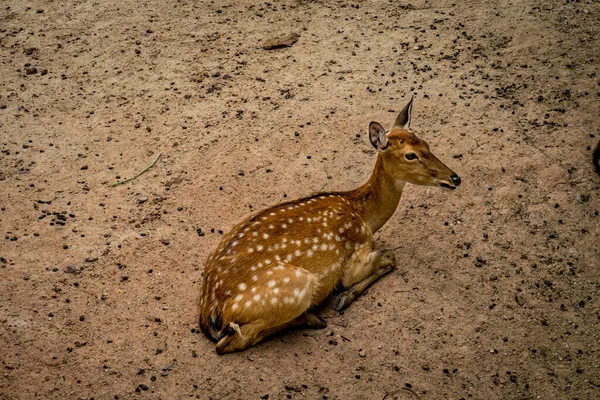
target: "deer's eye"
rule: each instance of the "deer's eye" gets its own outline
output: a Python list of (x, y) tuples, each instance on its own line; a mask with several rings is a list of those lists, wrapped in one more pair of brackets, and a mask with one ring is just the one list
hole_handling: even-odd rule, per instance
[(409, 160), (414, 160), (418, 158), (416, 154), (414, 153), (407, 153), (405, 156), (406, 159)]

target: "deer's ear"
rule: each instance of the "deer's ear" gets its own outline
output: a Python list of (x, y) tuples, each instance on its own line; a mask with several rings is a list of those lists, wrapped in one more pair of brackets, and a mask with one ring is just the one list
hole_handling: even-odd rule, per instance
[(371, 143), (377, 151), (382, 151), (386, 149), (388, 145), (388, 141), (384, 127), (380, 124), (376, 122), (371, 122), (369, 125), (369, 136)]
[(411, 97), (411, 99), (407, 105), (403, 108), (397, 117), (395, 121), (394, 126), (395, 127), (403, 129), (408, 130), (410, 126), (412, 106), (414, 97)]

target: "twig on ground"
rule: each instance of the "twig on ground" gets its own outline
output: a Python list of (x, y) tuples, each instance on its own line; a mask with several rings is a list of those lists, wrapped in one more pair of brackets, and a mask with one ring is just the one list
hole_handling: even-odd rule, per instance
[(123, 181), (119, 181), (111, 185), (111, 187), (115, 187), (122, 184), (125, 184), (137, 178), (154, 166), (155, 164), (161, 156), (163, 152), (160, 152), (153, 161), (153, 162), (140, 172), (132, 177), (124, 180)]
[(573, 181), (564, 181), (558, 182), (555, 184), (578, 184), (588, 182), (592, 180), (590, 179), (583, 179), (585, 180)]

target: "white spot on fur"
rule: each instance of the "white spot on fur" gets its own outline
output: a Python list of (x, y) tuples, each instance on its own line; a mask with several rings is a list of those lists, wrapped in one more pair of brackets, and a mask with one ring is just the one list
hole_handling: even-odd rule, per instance
[(238, 310), (238, 304), (236, 303), (234, 303), (231, 308), (235, 311), (237, 308)]
[(266, 233), (264, 233), (263, 236), (264, 239), (268, 239), (269, 237), (270, 236)]
[(323, 251), (327, 250), (328, 247), (327, 244), (322, 244), (321, 246), (321, 250)]
[(264, 246), (262, 245), (258, 245), (257, 247), (257, 251), (262, 251), (264, 248)]
[(290, 279), (289, 277), (284, 277), (283, 280), (284, 283), (289, 283)]
[(253, 281), (257, 281), (258, 280), (258, 276), (256, 275), (255, 274), (252, 278)]
[(252, 301), (249, 300), (245, 302), (245, 307), (247, 308), (251, 306), (252, 302)]
[(314, 253), (313, 251), (309, 249), (308, 251), (307, 249), (307, 255), (308, 257), (312, 257)]
[(242, 283), (239, 284), (238, 287), (241, 291), (244, 291), (247, 287), (247, 285), (246, 284), (242, 282)]
[(275, 286), (276, 284), (275, 280), (270, 280), (268, 283), (268, 287), (270, 287), (270, 288)]
[(294, 253), (295, 256), (299, 257), (302, 253), (300, 250), (296, 250)]
[(297, 277), (300, 277), (301, 275), (301, 271), (297, 269), (295, 273), (296, 278)]
[(253, 300), (257, 302), (260, 301), (261, 297), (260, 294), (257, 294), (253, 296)]
[(276, 297), (274, 297), (270, 299), (270, 303), (272, 304), (276, 304), (278, 300)]
[(242, 294), (239, 294), (235, 297), (234, 302), (237, 303), (242, 300), (243, 296)]

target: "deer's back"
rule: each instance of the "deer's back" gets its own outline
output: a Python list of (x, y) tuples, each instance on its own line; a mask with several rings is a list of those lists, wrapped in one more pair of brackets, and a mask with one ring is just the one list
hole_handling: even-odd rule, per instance
[(309, 273), (319, 289), (313, 296), (313, 304), (320, 302), (332, 291), (341, 278), (345, 264), (355, 250), (366, 243), (371, 243), (372, 235), (366, 224), (343, 194), (339, 194), (324, 194), (277, 205), (262, 211), (236, 225), (223, 239), (219, 246), (207, 261), (202, 291), (202, 313), (208, 313), (212, 308), (227, 307), (240, 294), (249, 292), (259, 294), (262, 288), (278, 285), (282, 278), (286, 284), (285, 270), (298, 268)]

